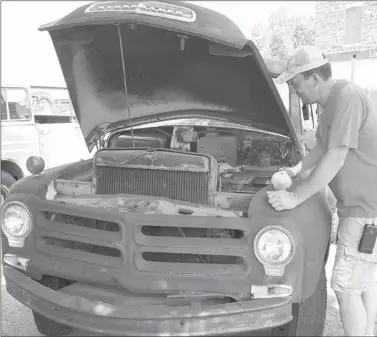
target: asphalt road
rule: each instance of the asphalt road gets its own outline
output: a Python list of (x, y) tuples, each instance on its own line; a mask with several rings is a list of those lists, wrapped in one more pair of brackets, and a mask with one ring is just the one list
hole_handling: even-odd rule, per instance
[[(33, 320), (31, 311), (12, 298), (5, 290), (5, 284), (2, 276), (2, 336), (42, 336), (36, 329)], [(339, 316), (339, 310), (335, 296), (332, 290), (329, 288), (328, 295), (328, 299), (327, 318), (324, 336), (344, 336), (344, 335)], [(327, 271), (328, 279), (330, 279), (332, 264), (333, 263), (334, 251), (332, 250), (327, 267)], [(376, 321), (375, 334), (377, 337), (377, 323)]]

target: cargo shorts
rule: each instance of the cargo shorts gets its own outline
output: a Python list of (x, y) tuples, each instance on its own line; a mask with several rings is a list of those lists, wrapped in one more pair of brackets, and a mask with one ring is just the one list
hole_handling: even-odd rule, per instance
[(337, 247), (333, 271), (331, 281), (331, 287), (333, 290), (353, 295), (360, 295), (368, 290), (372, 287), (377, 285), (377, 243), (375, 244), (373, 254), (368, 254), (362, 253), (357, 250), (362, 236), (365, 225), (373, 223), (377, 226), (377, 218), (368, 219), (362, 218), (340, 218), (339, 223), (337, 239)]

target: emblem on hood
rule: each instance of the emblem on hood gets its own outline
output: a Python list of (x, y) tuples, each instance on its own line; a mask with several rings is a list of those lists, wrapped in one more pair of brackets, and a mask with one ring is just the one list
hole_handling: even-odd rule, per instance
[(146, 155), (151, 162), (151, 165), (153, 165), (156, 159), (157, 152), (156, 149), (150, 148), (152, 149), (147, 149), (146, 151)]
[(136, 3), (131, 3), (123, 1), (112, 1), (108, 2), (101, 2), (95, 3), (88, 7), (84, 13), (116, 12), (123, 12), (155, 16), (165, 18), (187, 22), (192, 23), (196, 21), (196, 13), (192, 10), (188, 8), (180, 6), (160, 2), (148, 1)]

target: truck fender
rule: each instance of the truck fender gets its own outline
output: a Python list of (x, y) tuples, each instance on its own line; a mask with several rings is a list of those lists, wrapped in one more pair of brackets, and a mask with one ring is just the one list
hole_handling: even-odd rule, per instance
[[(266, 191), (274, 189), (270, 186), (259, 191), (253, 198), (249, 209), (249, 213), (255, 230), (263, 229), (267, 225), (281, 226), (290, 232), (294, 239), (296, 244), (296, 252), (295, 256), (285, 269), (284, 275), (277, 277), (266, 277), (270, 283), (279, 283), (291, 285), (294, 289), (293, 298), (293, 302), (297, 303), (310, 297), (315, 290), (324, 266), (328, 258), (332, 219), (332, 213), (327, 202), (326, 193), (325, 189), (312, 196), (303, 203), (292, 210), (275, 211), (268, 202)], [(292, 188), (299, 182), (295, 181)]]
[(14, 177), (16, 181), (17, 181), (24, 177), (25, 176), (23, 171), (20, 166), (17, 162), (11, 159), (1, 159), (1, 170), (8, 173), (13, 177)]

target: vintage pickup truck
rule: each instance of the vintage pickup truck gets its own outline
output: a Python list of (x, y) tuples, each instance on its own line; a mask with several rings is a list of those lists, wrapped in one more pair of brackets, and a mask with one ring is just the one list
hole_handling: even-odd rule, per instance
[(77, 117), (89, 150), (96, 150), (93, 158), (43, 171), (43, 162), (35, 156), (28, 161), (29, 170), (35, 173), (13, 185), (1, 210), (2, 250), (7, 292), (32, 310), (37, 328), (42, 334), (55, 336), (67, 334), (76, 329), (99, 335), (146, 336), (203, 336), (226, 335), (319, 336), (323, 334), (327, 300), (325, 268), (330, 240), (331, 213), (323, 190), (293, 210), (277, 212), (267, 203), (266, 191), (271, 190), (270, 178), (280, 167), (295, 165), (302, 159), (303, 151), (295, 126), (300, 108), (298, 99), (291, 92), (287, 111), (272, 79), (285, 68), (279, 61), (263, 60), (257, 48), (230, 19), (214, 11), (190, 3), (167, 1), (106, 1), (84, 5), (58, 21), (41, 27), (51, 35)]

